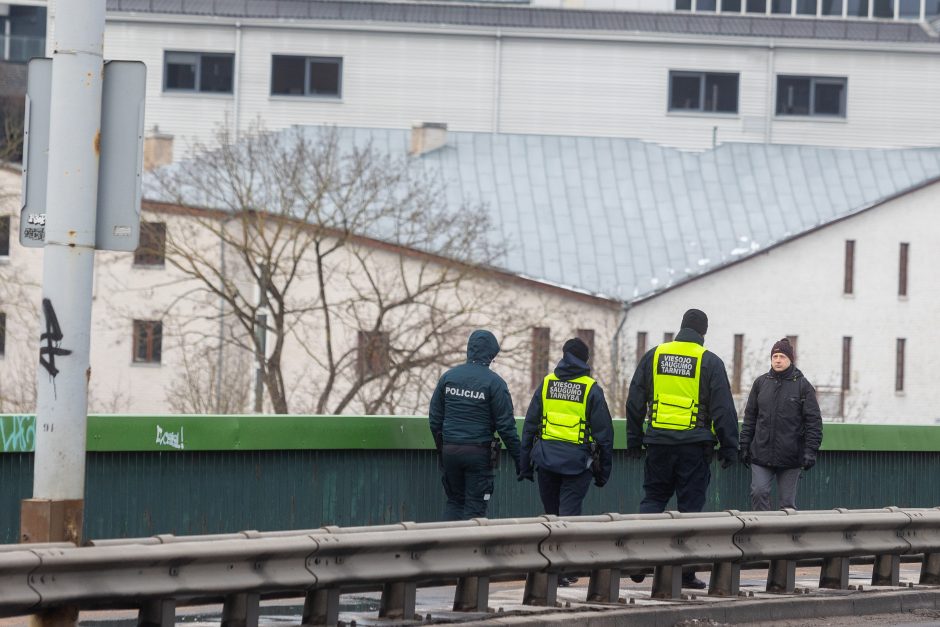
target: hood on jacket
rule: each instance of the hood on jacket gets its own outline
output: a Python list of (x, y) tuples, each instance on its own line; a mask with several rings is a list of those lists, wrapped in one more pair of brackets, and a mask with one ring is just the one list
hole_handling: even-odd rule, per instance
[(500, 348), (496, 338), (489, 330), (476, 330), (470, 335), (467, 346), (467, 363), (476, 363), (488, 366), (493, 359), (499, 352)]
[(562, 358), (555, 367), (554, 372), (555, 376), (562, 380), (569, 380), (588, 375), (592, 372), (590, 366), (569, 352), (564, 352)]

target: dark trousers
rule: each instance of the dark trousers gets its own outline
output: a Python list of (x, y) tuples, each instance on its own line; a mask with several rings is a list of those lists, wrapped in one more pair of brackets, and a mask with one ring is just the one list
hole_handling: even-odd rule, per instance
[(644, 486), (645, 496), (640, 505), (639, 513), (660, 513), (664, 511), (670, 499), (675, 492), (679, 512), (700, 512), (703, 508), (711, 475), (710, 468), (711, 446), (703, 443), (692, 443), (677, 445), (647, 445), (644, 478)]
[(444, 516), (444, 520), (467, 520), (478, 517), (485, 517), (490, 497), (493, 491), (495, 473), (490, 465), (489, 448), (445, 445), (442, 454), (443, 475), (442, 481), (447, 501)]
[(538, 485), (540, 497), (546, 514), (551, 514), (563, 516), (576, 516), (582, 514), (582, 503), (587, 493), (593, 476), (589, 469), (578, 475), (563, 475), (539, 468), (538, 473)]

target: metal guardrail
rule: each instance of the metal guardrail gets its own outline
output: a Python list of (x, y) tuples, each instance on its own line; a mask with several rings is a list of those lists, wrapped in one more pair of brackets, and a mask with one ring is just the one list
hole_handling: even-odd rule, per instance
[(194, 601), (223, 601), (223, 625), (257, 625), (261, 597), (291, 593), (305, 596), (303, 624), (336, 624), (341, 591), (367, 586), (383, 589), (379, 616), (410, 619), (414, 614), (416, 587), (457, 579), (454, 611), (486, 611), (491, 577), (525, 574), (524, 604), (554, 606), (559, 575), (590, 571), (589, 602), (617, 602), (621, 575), (653, 568), (652, 597), (680, 598), (682, 565), (711, 563), (709, 595), (738, 596), (741, 565), (769, 561), (767, 591), (794, 592), (796, 560), (821, 559), (820, 587), (847, 589), (849, 559), (872, 556), (872, 585), (898, 585), (900, 558), (922, 554), (921, 584), (940, 584), (940, 509), (883, 509), (875, 510), (784, 511), (753, 513), (733, 511), (696, 514), (601, 515), (560, 519), (548, 517), (355, 527), (183, 537), (168, 536), (94, 541), (93, 546), (29, 545), (0, 546), (0, 616), (22, 615), (68, 606), (89, 609), (108, 607), (140, 608), (140, 625), (173, 625), (176, 605)]

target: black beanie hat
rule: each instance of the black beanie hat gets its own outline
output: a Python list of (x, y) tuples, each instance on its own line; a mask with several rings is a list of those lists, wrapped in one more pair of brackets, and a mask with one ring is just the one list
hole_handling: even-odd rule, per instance
[(708, 319), (706, 314), (700, 310), (696, 309), (688, 309), (683, 316), (680, 328), (689, 328), (697, 332), (703, 336), (706, 334), (708, 327)]
[(795, 362), (795, 357), (792, 346), (787, 338), (782, 338), (773, 345), (771, 352), (771, 357), (777, 353), (781, 353), (787, 356), (791, 362)]
[(587, 363), (589, 359), (589, 347), (578, 337), (567, 340), (563, 346), (563, 353), (569, 353), (583, 362)]

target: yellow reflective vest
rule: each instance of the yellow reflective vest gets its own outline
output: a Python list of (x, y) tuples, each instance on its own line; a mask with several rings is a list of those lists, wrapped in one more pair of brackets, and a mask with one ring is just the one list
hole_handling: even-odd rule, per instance
[(561, 380), (552, 373), (546, 376), (543, 381), (541, 398), (543, 414), (540, 436), (543, 440), (561, 441), (578, 444), (593, 440), (586, 428), (586, 405), (589, 393), (595, 382), (590, 376), (583, 376), (567, 381)]
[(661, 344), (655, 350), (652, 367), (653, 371), (652, 376), (654, 395), (650, 417), (650, 427), (668, 430), (691, 430), (698, 426), (698, 414), (702, 356), (706, 349), (697, 343), (691, 342), (674, 341)]

